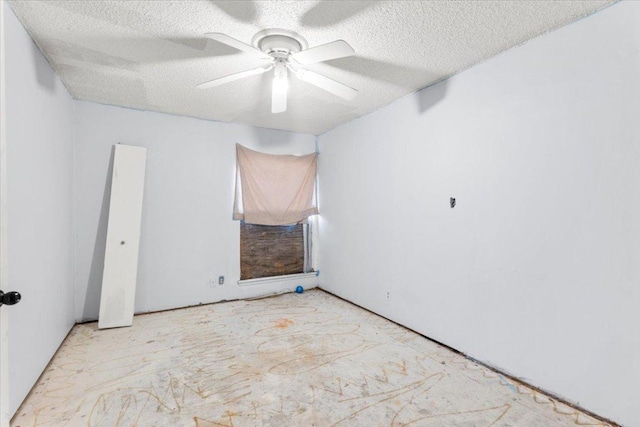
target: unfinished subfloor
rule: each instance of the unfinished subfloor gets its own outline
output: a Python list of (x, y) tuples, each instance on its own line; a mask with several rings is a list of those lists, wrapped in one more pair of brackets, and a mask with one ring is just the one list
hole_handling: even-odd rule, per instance
[(290, 294), (258, 300), (227, 302), (134, 317), (134, 327), (99, 331), (96, 323), (76, 325), (15, 417), (11, 426), (190, 426), (194, 427), (295, 426), (520, 426), (606, 426), (602, 422), (467, 360), (462, 356), (395, 324), (319, 290)]

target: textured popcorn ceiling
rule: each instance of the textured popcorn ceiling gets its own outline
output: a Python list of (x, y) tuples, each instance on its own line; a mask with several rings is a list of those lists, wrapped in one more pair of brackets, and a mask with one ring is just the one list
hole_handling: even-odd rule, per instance
[[(11, 0), (11, 6), (58, 73), (71, 94), (77, 99), (214, 120), (318, 134), (385, 105), (396, 99), (455, 73), (533, 37), (571, 22), (615, 1), (611, 0), (589, 1), (322, 1), (55, 1)], [(292, 30), (304, 35), (311, 47), (340, 39), (347, 41), (356, 50), (356, 56), (307, 67), (359, 90), (358, 96), (353, 101), (345, 101), (306, 83), (290, 78), (289, 107), (285, 114), (270, 113), (270, 84), (272, 73), (254, 76), (219, 87), (205, 90), (195, 88), (196, 84), (263, 65), (264, 61), (204, 37), (204, 32), (221, 32), (248, 43), (257, 31), (274, 27)]]

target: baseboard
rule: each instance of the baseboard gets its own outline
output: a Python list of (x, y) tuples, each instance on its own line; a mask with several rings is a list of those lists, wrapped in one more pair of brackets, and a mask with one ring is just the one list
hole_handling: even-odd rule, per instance
[(481, 361), (470, 356), (461, 351), (450, 346), (444, 343), (427, 336), (406, 326), (359, 305), (318, 286), (318, 289), (339, 299), (360, 308), (412, 332), (447, 349), (464, 357), (470, 361), (494, 372), (514, 382), (522, 385), (572, 408), (580, 411), (600, 421), (610, 424), (615, 427), (624, 427), (619, 424), (611, 420), (597, 414), (547, 390), (538, 387), (519, 378), (488, 362)]

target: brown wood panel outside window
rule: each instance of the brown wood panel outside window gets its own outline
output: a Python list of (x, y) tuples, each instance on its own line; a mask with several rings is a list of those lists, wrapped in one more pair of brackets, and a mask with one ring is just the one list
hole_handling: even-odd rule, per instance
[(247, 224), (242, 221), (241, 226), (240, 241), (241, 261), (241, 280), (304, 273), (305, 245), (303, 224), (284, 226), (271, 226)]

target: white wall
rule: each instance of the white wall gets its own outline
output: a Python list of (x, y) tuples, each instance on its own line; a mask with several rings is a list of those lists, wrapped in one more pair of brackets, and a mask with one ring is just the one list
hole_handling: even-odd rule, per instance
[[(315, 151), (315, 136), (228, 124), (81, 102), (76, 102), (74, 127), (76, 150), (76, 303), (78, 319), (96, 319), (98, 315), (110, 189), (110, 167), (113, 144), (120, 143), (147, 147), (147, 165), (135, 310), (142, 312), (262, 295), (294, 288), (299, 282), (276, 282), (249, 286), (237, 286), (240, 273), (239, 222), (232, 220), (233, 195), (235, 172), (235, 142), (261, 151), (279, 154), (305, 154)], [(220, 275), (225, 275), (225, 285), (210, 287), (209, 280)], [(307, 288), (317, 285), (317, 277), (300, 281)]]
[(2, 309), (8, 311), (10, 320), (10, 379), (11, 383), (10, 412), (14, 412), (35, 382), (74, 323), (75, 317), (74, 307), (72, 253), (72, 193), (73, 185), (72, 100), (63, 85), (8, 6), (5, 10), (6, 50), (6, 80), (8, 235), (8, 281), (10, 289), (20, 291), (23, 298), (19, 305)]
[[(320, 286), (347, 299), (601, 414), (630, 426), (640, 426), (640, 190), (640, 2), (624, 2), (509, 51), (441, 83), (320, 136)], [(457, 197), (457, 208), (449, 208), (449, 196)]]

